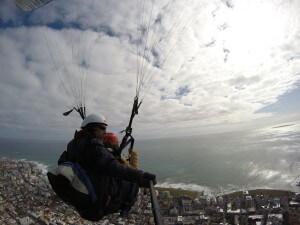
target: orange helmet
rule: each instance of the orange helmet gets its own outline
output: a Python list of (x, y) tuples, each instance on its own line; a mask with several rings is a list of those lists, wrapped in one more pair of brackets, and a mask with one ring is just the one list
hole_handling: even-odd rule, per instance
[(118, 138), (117, 134), (116, 134), (112, 132), (109, 132), (105, 134), (103, 140), (104, 145), (106, 143), (108, 143), (114, 145), (118, 144)]

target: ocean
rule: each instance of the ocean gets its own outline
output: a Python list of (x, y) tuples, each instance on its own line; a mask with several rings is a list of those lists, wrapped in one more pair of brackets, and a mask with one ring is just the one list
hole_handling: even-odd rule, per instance
[[(182, 188), (180, 189), (202, 191), (209, 195), (216, 195), (241, 190), (247, 190), (260, 188), (279, 189), (283, 190), (300, 191), (296, 184), (300, 179), (300, 121), (293, 123), (281, 126), (258, 129), (248, 131), (196, 136), (191, 137), (169, 138), (153, 140), (136, 140), (135, 146), (139, 153), (140, 159), (140, 169), (151, 172), (157, 175), (158, 186), (163, 187)], [(5, 157), (11, 159), (20, 159), (37, 162), (44, 171), (55, 166), (60, 155), (65, 150), (69, 140), (63, 141), (27, 140), (0, 139), (0, 157)]]

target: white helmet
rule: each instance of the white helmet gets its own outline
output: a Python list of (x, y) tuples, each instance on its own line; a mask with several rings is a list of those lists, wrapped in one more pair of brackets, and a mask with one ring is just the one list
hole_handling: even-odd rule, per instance
[(87, 125), (91, 123), (97, 123), (107, 125), (105, 118), (103, 115), (91, 114), (89, 115), (83, 120), (81, 124), (81, 128), (83, 128)]

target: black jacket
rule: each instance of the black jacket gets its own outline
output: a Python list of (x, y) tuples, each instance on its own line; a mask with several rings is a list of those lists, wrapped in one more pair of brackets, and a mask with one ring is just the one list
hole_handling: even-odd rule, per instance
[(115, 184), (115, 180), (119, 180), (119, 179), (131, 182), (136, 182), (137, 178), (141, 171), (127, 167), (123, 165), (104, 147), (102, 142), (98, 139), (94, 138), (90, 136), (86, 133), (82, 133), (81, 135), (75, 135), (75, 138), (68, 143), (67, 151), (63, 154), (59, 160), (59, 164), (60, 164), (66, 161), (70, 161), (79, 163), (86, 171), (91, 180), (97, 196), (100, 202), (104, 204), (107, 200), (107, 196), (112, 194), (113, 186)]

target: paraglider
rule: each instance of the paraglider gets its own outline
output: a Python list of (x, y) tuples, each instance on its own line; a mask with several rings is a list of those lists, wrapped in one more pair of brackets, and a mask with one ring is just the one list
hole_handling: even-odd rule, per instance
[[(176, 1), (165, 1), (157, 3), (155, 0), (137, 0), (137, 26), (138, 34), (133, 43), (136, 43), (136, 62), (137, 66), (136, 73), (136, 91), (129, 121), (128, 125), (124, 131), (125, 133), (119, 148), (116, 153), (117, 157), (121, 155), (123, 149), (129, 144), (133, 149), (134, 141), (132, 133), (133, 120), (150, 89), (154, 82), (156, 77), (162, 74), (165, 63), (178, 43), (196, 18), (200, 4), (197, 0), (188, 0), (183, 4), (178, 1), (176, 5)], [(83, 121), (86, 121), (86, 93), (87, 77), (89, 66), (91, 47), (87, 42), (86, 34), (89, 32), (85, 28), (85, 34), (82, 40), (82, 48), (75, 52), (75, 47), (74, 38), (70, 38), (72, 51), (71, 57), (73, 64), (73, 70), (68, 69), (64, 61), (63, 53), (61, 49), (52, 47), (49, 39), (46, 34), (47, 31), (42, 27), (43, 34), (49, 53), (52, 63), (71, 104), (70, 109), (62, 115), (68, 116), (74, 110), (78, 112)], [(39, 8), (50, 2), (49, 0), (15, 0), (15, 4), (21, 9), (26, 12), (30, 12)], [(161, 223), (156, 196), (153, 187), (155, 184), (155, 179), (150, 179), (149, 187), (152, 195), (153, 209), (157, 224)], [(63, 170), (71, 170), (69, 165), (60, 165), (65, 167), (61, 168), (50, 176), (50, 180), (55, 183), (53, 176), (57, 176)], [(85, 194), (93, 192), (87, 188), (89, 181), (79, 187), (79, 189), (83, 189)], [(175, 15), (176, 11), (173, 9), (175, 5), (181, 8), (179, 15)], [(77, 170), (81, 171), (81, 168), (77, 166)], [(67, 31), (72, 35), (73, 31)], [(88, 202), (89, 205), (95, 202)], [(79, 204), (76, 208), (81, 208)], [(70, 167), (75, 171), (74, 167)], [(55, 51), (57, 56), (55, 58)]]

